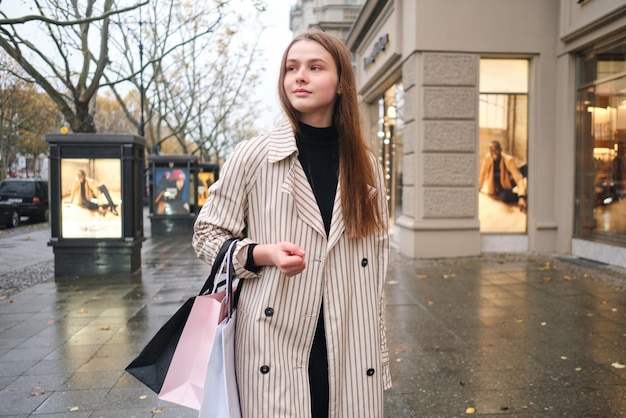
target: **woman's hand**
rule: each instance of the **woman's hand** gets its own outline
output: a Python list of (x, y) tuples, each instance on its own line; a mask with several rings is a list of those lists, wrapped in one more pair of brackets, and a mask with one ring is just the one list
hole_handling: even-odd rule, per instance
[(306, 268), (306, 262), (304, 258), (305, 251), (295, 244), (288, 242), (282, 242), (274, 244), (262, 244), (256, 245), (253, 251), (254, 262), (258, 266), (265, 266), (272, 265), (277, 267), (284, 274), (289, 277), (299, 274)]

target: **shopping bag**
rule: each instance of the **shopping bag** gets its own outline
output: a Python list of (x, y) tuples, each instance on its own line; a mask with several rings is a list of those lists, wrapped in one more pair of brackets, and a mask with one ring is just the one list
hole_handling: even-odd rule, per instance
[[(158, 398), (164, 400), (194, 409), (200, 410), (208, 365), (214, 342), (219, 325), (223, 320), (232, 318), (233, 308), (233, 290), (232, 279), (234, 275), (231, 258), (236, 242), (232, 242), (227, 251), (220, 271), (227, 271), (227, 288), (217, 293), (196, 297), (177, 346)], [(214, 293), (219, 283), (215, 283), (213, 290)]]
[[(188, 299), (160, 329), (134, 360), (124, 369), (156, 393), (160, 392), (176, 348), (197, 296)], [(222, 246), (215, 260), (210, 273), (198, 295), (202, 295), (213, 288), (223, 277), (224, 260), (228, 251), (237, 239), (233, 238), (226, 241)]]
[(160, 329), (135, 359), (127, 366), (125, 370), (143, 383), (153, 391), (158, 394), (161, 389), (175, 350), (190, 312), (194, 303), (195, 297), (187, 300), (177, 311)]
[(238, 390), (235, 369), (235, 338), (236, 310), (234, 310), (230, 317), (226, 317), (217, 327), (215, 337), (206, 372), (201, 406), (198, 417), (203, 418), (240, 418), (241, 414)]
[(216, 334), (217, 327), (224, 318), (222, 306), (226, 293), (226, 289), (218, 293), (196, 297), (192, 308), (179, 340), (162, 387), (157, 398), (198, 410), (200, 407), (208, 362)]

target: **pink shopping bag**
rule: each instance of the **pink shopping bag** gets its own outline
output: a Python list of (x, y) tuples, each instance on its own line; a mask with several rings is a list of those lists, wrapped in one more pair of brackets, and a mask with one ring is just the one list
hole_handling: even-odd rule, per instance
[(198, 410), (200, 410), (208, 362), (214, 342), (216, 330), (218, 326), (226, 316), (227, 308), (223, 302), (226, 295), (226, 289), (218, 293), (196, 296), (190, 313), (175, 351), (158, 398), (164, 400)]

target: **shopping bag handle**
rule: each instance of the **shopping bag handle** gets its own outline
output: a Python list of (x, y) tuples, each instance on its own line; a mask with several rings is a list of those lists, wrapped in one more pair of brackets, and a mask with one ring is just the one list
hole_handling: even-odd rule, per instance
[(240, 239), (236, 238), (231, 238), (224, 242), (214, 261), (211, 271), (200, 292), (199, 291), (199, 295), (203, 295), (213, 288), (215, 279), (218, 273), (223, 267), (224, 260), (228, 252), (234, 252), (235, 246), (234, 244)]

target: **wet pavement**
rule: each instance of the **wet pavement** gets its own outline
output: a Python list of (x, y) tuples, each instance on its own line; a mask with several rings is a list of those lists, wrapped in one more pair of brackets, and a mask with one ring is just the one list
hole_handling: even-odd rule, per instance
[[(487, 254), (483, 256), (440, 260), (409, 260), (393, 251), (386, 288), (388, 338), (394, 387), (386, 393), (385, 417), (451, 417), (474, 416), (538, 417), (626, 417), (626, 271), (567, 257), (532, 254)], [(17, 285), (0, 296), (0, 417), (196, 417), (197, 412), (163, 401), (123, 370), (176, 309), (199, 290), (210, 268), (195, 258), (188, 236), (147, 237), (142, 249), (142, 268), (140, 274), (109, 277), (53, 279), (53, 252), (47, 245), (49, 231), (43, 227), (15, 234), (0, 234), (0, 286)], [(17, 291), (21, 279), (27, 288)]]

